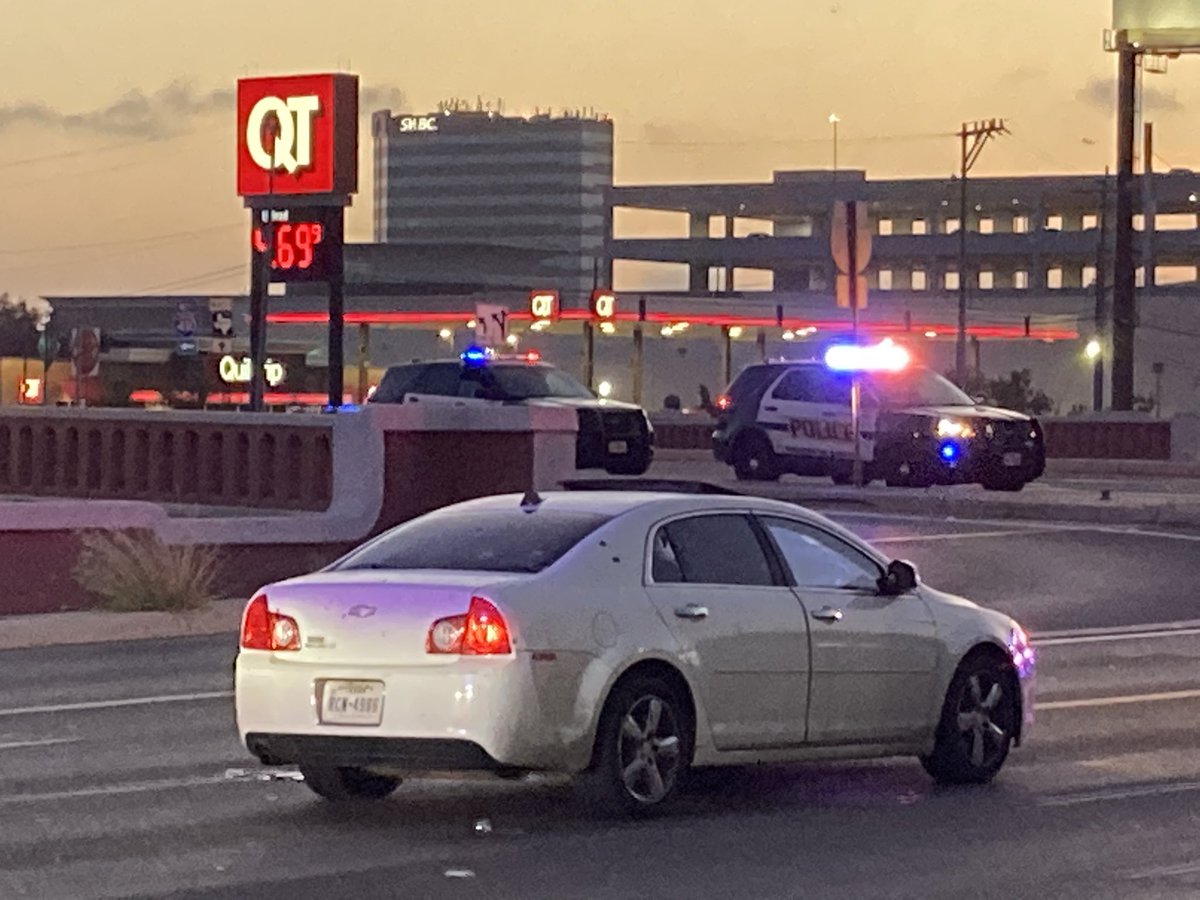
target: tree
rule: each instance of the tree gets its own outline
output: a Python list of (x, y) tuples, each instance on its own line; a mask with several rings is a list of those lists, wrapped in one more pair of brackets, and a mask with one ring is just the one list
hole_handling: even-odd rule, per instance
[(41, 332), (49, 321), (53, 309), (44, 301), (30, 301), (5, 293), (0, 293), (0, 357), (39, 357), (38, 349)]
[(1042, 390), (1033, 388), (1030, 369), (1013, 370), (1007, 378), (994, 379), (987, 382), (987, 395), (992, 403), (1004, 408), (1036, 416), (1042, 415), (1052, 410), (1055, 404)]

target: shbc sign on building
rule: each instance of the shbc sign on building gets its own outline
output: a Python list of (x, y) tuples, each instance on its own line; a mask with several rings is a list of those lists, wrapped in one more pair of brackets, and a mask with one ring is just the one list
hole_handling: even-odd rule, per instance
[(358, 187), (358, 77), (344, 73), (243, 79), (237, 84), (237, 190), (253, 213), (249, 238), (251, 256), (250, 395), (252, 408), (261, 409), (266, 379), (266, 309), (269, 283), (295, 281), (325, 282), (329, 289), (328, 376), (330, 408), (340, 407), (343, 396), (344, 270), (344, 211)]

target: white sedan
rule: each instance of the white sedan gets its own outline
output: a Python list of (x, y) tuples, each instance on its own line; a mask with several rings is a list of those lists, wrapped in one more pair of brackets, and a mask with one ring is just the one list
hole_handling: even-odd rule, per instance
[(266, 765), (297, 764), (310, 788), (327, 799), (380, 798), (392, 793), (405, 775), (489, 771), (506, 777), (532, 771), (573, 773), (601, 809), (635, 812), (659, 808), (673, 796), (690, 767), (915, 754), (938, 782), (979, 783), (992, 779), (1033, 721), (1034, 650), (1018, 624), (1007, 616), (921, 585), (911, 564), (890, 560), (829, 519), (791, 504), (752, 497), (688, 493), (569, 491), (492, 497), (447, 507), (391, 529), (318, 573), (268, 585), (246, 607), (236, 668), (236, 715), (241, 736), (251, 753)]

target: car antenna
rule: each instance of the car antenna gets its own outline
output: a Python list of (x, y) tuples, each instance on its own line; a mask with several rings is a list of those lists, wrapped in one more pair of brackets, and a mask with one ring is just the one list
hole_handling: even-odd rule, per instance
[(534, 489), (529, 489), (524, 495), (520, 504), (522, 509), (527, 512), (532, 512), (536, 510), (544, 500)]

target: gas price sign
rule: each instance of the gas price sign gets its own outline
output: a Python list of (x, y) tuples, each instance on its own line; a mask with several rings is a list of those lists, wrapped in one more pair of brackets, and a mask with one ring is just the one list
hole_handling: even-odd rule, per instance
[(337, 275), (342, 260), (342, 208), (312, 207), (283, 210), (262, 210), (257, 214), (252, 228), (251, 241), (256, 263), (262, 265), (266, 256), (270, 258), (270, 282), (314, 282), (329, 281)]

